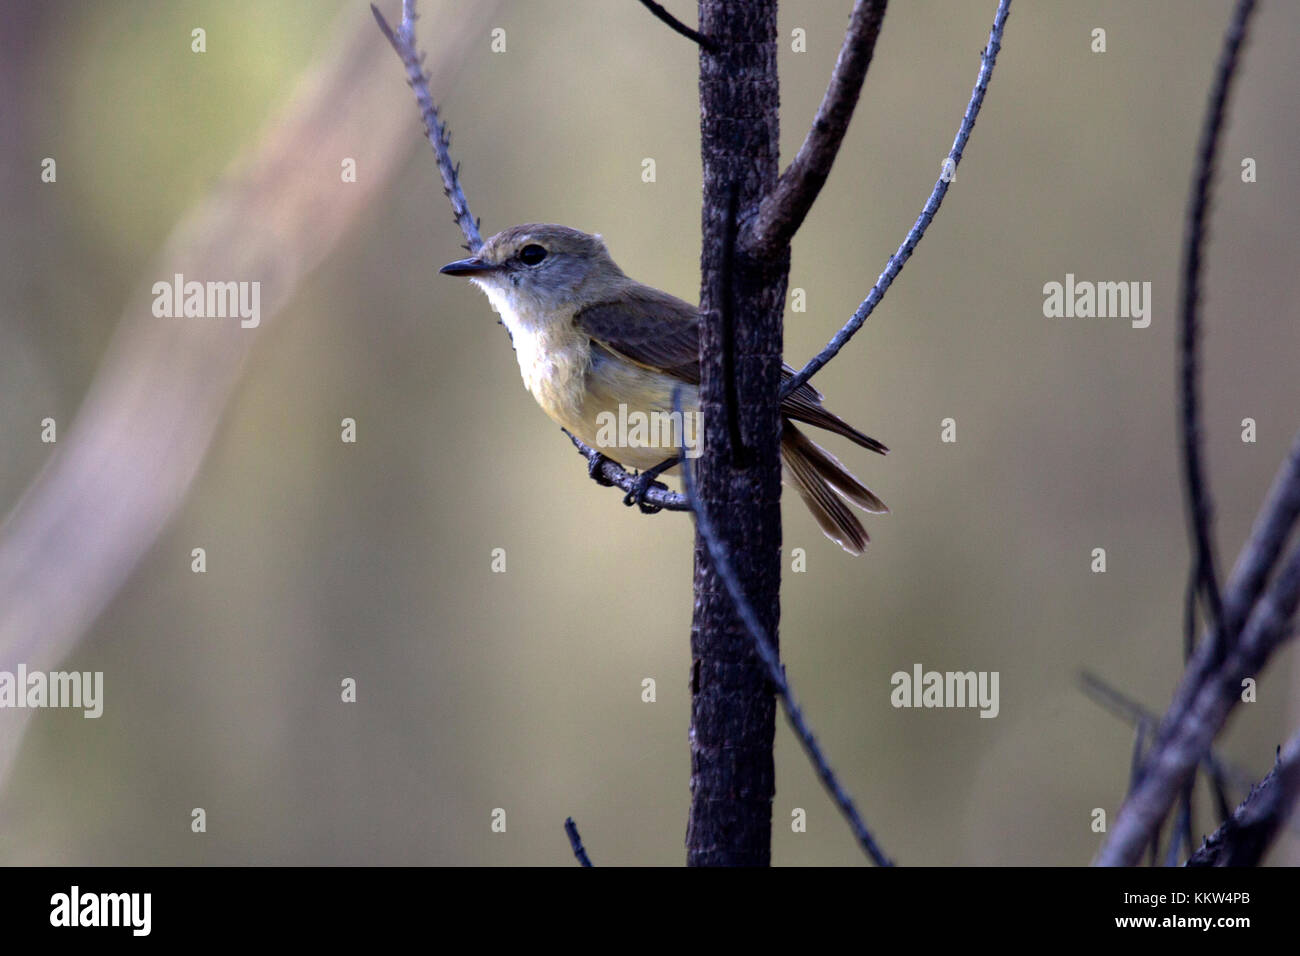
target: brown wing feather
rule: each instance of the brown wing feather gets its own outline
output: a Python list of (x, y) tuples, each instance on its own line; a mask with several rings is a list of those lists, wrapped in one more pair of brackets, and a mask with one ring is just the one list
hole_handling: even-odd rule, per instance
[(594, 304), (577, 312), (574, 319), (578, 327), (607, 349), (639, 365), (668, 373), (690, 384), (698, 384), (700, 380), (698, 357), (698, 315), (695, 307), (675, 297), (646, 286), (637, 285), (623, 291), (621, 301)]
[[(606, 349), (636, 364), (673, 375), (689, 384), (699, 384), (698, 342), (699, 326), (697, 309), (685, 301), (647, 286), (636, 283), (623, 290), (621, 301), (594, 304), (576, 312), (574, 323)], [(870, 450), (883, 454), (889, 452), (885, 445), (855, 428), (822, 406), (822, 393), (806, 382), (783, 401), (782, 412), (786, 417), (812, 425), (842, 436)], [(782, 378), (790, 378), (796, 370), (785, 364)]]

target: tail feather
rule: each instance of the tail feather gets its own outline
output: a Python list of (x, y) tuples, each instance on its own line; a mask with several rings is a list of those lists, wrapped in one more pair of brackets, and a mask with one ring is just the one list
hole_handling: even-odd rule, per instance
[[(855, 428), (823, 406), (823, 394), (806, 381), (782, 401), (782, 412), (787, 418), (813, 425), (845, 437), (863, 447), (883, 455), (890, 451), (884, 444)], [(795, 370), (786, 363), (783, 367), (783, 381), (787, 381), (795, 375)]]
[(888, 454), (889, 450), (884, 444), (855, 428), (833, 413), (796, 391), (782, 402), (782, 412), (787, 418), (813, 425), (846, 438), (863, 447), (883, 455)]
[[(801, 432), (795, 431), (795, 445), (822, 478), (840, 493), (867, 512), (877, 514), (886, 514), (890, 511), (884, 502), (847, 470), (836, 457), (818, 445)], [(786, 426), (792, 431), (794, 426)]]
[(825, 533), (851, 554), (861, 555), (870, 539), (861, 523), (845, 502), (846, 497), (866, 510), (881, 513), (888, 511), (881, 500), (855, 478), (832, 456), (814, 443), (787, 420), (783, 428), (781, 447), (784, 465), (793, 485)]

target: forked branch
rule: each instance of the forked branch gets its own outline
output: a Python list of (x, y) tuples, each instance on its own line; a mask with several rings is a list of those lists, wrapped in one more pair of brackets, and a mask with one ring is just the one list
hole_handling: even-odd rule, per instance
[(981, 67), (970, 99), (942, 172), (917, 220), (865, 299), (851, 318), (822, 351), (794, 376), (785, 381), (780, 394), (785, 397), (806, 382), (832, 359), (864, 324), (919, 243), (942, 203), (973, 128), (993, 73), (1010, 7), (1010, 0), (1000, 0), (987, 45), (981, 55)]
[(775, 257), (788, 245), (807, 215), (828, 178), (859, 98), (880, 31), (888, 0), (857, 0), (828, 86), (810, 129), (793, 161), (760, 204), (757, 213), (741, 237), (740, 244), (749, 255), (762, 259)]
[(657, 18), (679, 34), (690, 39), (709, 52), (715, 52), (718, 48), (716, 41), (691, 28), (676, 18), (665, 8), (654, 0), (640, 0), (643, 6)]

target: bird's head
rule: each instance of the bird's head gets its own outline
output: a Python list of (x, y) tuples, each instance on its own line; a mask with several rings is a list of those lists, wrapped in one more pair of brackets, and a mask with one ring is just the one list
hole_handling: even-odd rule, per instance
[(623, 278), (623, 274), (610, 256), (600, 236), (553, 224), (525, 224), (506, 229), (487, 239), (474, 256), (449, 263), (440, 269), (440, 273), (467, 277), (487, 293), (498, 311), (550, 314), (567, 312), (590, 301), (597, 291)]

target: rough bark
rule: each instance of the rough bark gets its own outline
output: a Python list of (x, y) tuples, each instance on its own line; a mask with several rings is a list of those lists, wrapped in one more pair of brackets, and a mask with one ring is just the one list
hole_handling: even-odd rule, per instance
[[(737, 218), (749, 217), (779, 176), (776, 0), (699, 0), (700, 31), (717, 42), (716, 52), (700, 51), (700, 88), (703, 176), (701, 365), (705, 452), (697, 462), (700, 501), (727, 544), (736, 571), (765, 628), (775, 641), (778, 632), (781, 531), (778, 391), (782, 356), (782, 317), (789, 262), (788, 250), (761, 264), (736, 251)], [(745, 629), (697, 534), (695, 550), (695, 601), (692, 631), (691, 810), (686, 840), (690, 865), (767, 865), (770, 861), (771, 807), (774, 790), (774, 698)]]

